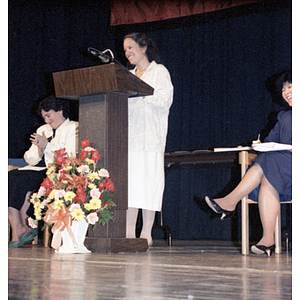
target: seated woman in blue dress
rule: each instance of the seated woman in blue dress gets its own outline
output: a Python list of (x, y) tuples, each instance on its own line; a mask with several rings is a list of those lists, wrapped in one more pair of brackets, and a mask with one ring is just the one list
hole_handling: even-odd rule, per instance
[[(68, 117), (68, 110), (67, 101), (50, 96), (43, 100), (39, 106), (39, 110), (46, 123), (37, 129), (37, 132), (32, 134), (30, 139), (32, 144), (29, 150), (24, 153), (24, 158), (28, 165), (45, 167), (54, 162), (54, 151), (65, 148), (69, 156), (75, 156), (78, 142), (78, 122), (70, 121)], [(29, 199), (32, 191), (37, 191), (46, 175), (46, 168), (40, 171), (34, 170), (14, 170), (9, 172), (8, 181), (9, 192), (8, 195), (8, 217), (12, 231), (12, 239), (8, 247), (19, 247), (33, 240), (37, 234), (37, 230), (28, 226), (28, 217), (30, 204)]]
[[(256, 194), (259, 206), (260, 217), (263, 229), (263, 236), (259, 242), (251, 247), (252, 253), (270, 255), (274, 249), (274, 237), (276, 218), (280, 208), (280, 201), (290, 201), (292, 197), (292, 151), (272, 151), (268, 152), (261, 152), (253, 162), (240, 183), (232, 192), (223, 198), (213, 199), (205, 196), (205, 201), (214, 212), (222, 215), (221, 218), (233, 216), (237, 203), (244, 197), (252, 192), (250, 198)], [(279, 77), (277, 81), (277, 85), (282, 91), (282, 97), (288, 105), (290, 109), (286, 111), (281, 111), (277, 116), (278, 121), (267, 137), (263, 142), (273, 142), (292, 145), (292, 77), (291, 72), (286, 72)]]

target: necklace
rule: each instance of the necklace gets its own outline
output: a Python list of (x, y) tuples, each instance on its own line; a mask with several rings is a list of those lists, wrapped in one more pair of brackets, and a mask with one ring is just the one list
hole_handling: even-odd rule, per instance
[(136, 69), (136, 73), (140, 72), (144, 72), (147, 68), (143, 69), (140, 69), (142, 70)]
[(136, 72), (143, 72), (148, 68), (150, 64), (148, 64), (144, 69), (140, 69), (136, 68)]

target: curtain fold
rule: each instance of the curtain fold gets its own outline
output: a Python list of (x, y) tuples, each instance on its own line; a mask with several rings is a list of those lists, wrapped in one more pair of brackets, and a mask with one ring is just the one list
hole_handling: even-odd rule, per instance
[(229, 8), (240, 5), (262, 1), (260, 0), (188, 0), (138, 0), (140, 1), (132, 0), (115, 0), (112, 2), (111, 13), (111, 26), (129, 24), (141, 23), (157, 21), (200, 14)]

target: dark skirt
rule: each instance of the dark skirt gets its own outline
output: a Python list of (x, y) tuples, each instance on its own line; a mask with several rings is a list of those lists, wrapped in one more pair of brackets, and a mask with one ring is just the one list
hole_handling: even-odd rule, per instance
[(12, 207), (20, 211), (25, 201), (25, 197), (28, 191), (37, 192), (43, 180), (46, 176), (46, 169), (41, 171), (36, 171), (28, 170), (20, 171), (16, 169), (8, 172), (8, 206)]
[[(259, 154), (257, 158), (253, 160), (252, 164), (257, 163), (260, 165), (266, 177), (270, 183), (276, 190), (279, 193), (281, 201), (290, 201), (292, 197), (292, 153), (289, 151), (271, 151), (269, 152), (263, 152)], [(257, 198), (259, 187), (255, 190), (254, 190), (250, 196), (250, 199), (256, 200)]]

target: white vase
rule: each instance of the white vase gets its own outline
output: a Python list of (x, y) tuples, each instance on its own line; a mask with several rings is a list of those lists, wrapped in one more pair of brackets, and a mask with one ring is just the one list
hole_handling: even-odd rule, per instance
[(77, 247), (75, 248), (72, 240), (69, 233), (66, 228), (62, 233), (62, 244), (59, 250), (54, 252), (61, 253), (91, 253), (91, 251), (87, 249), (84, 245), (84, 243), (88, 226), (88, 222), (85, 219), (81, 221), (74, 221), (73, 219), (71, 229), (75, 238), (77, 245)]

